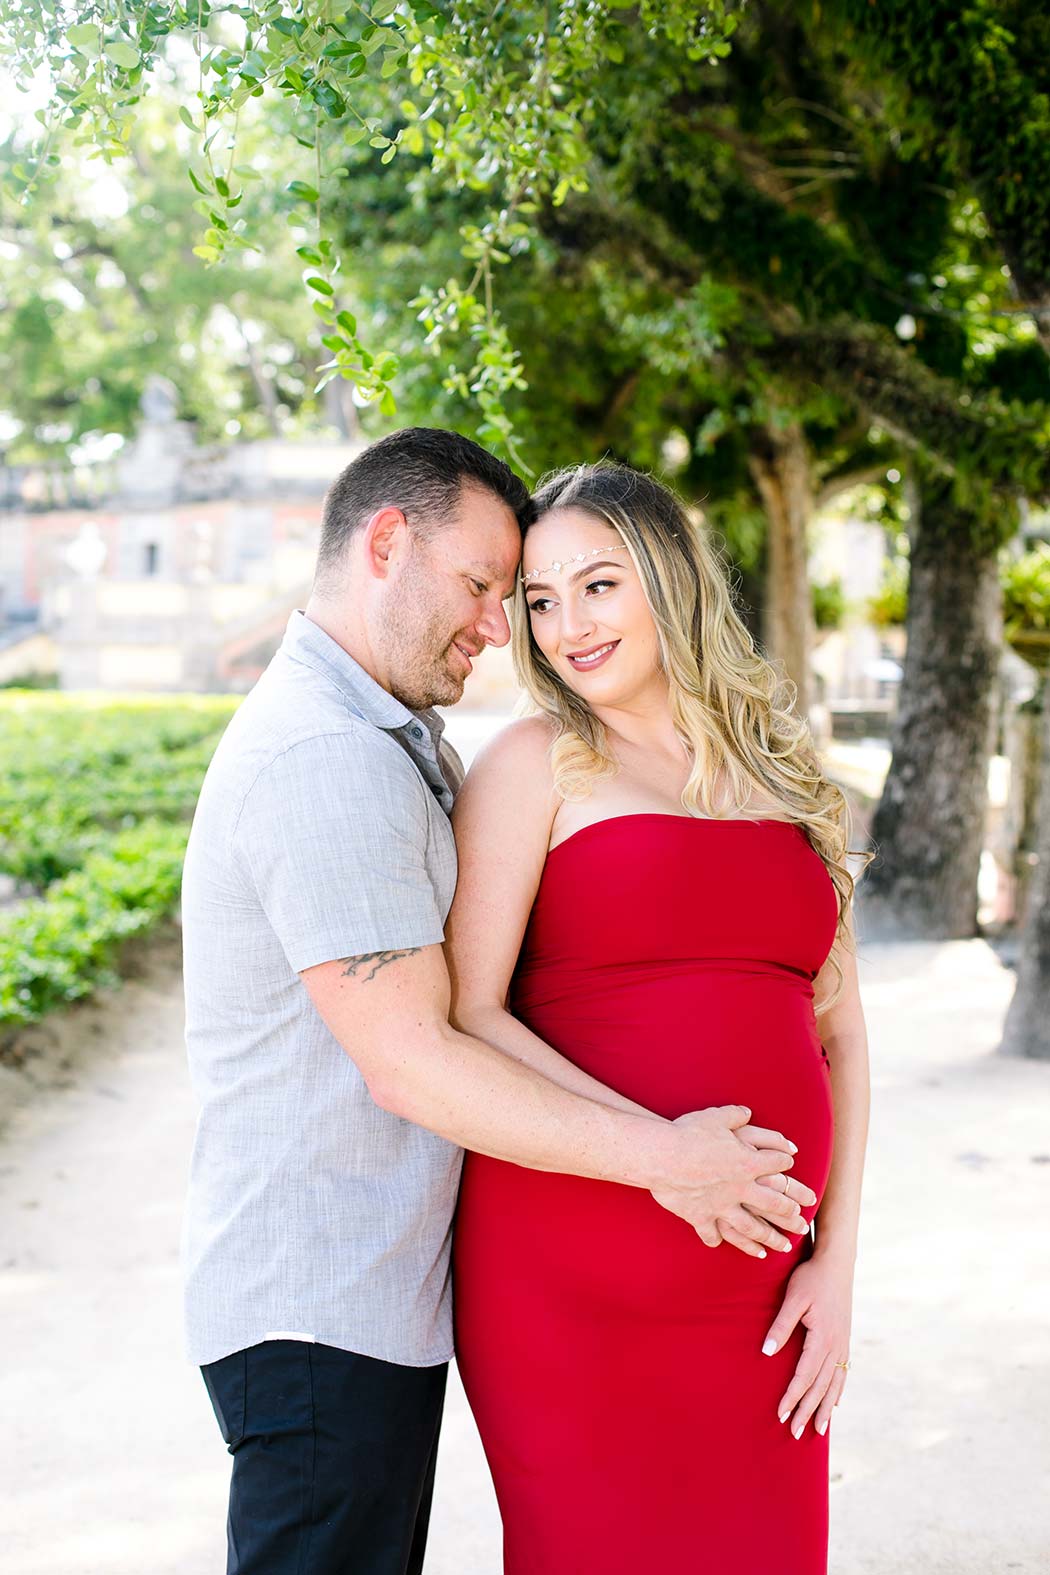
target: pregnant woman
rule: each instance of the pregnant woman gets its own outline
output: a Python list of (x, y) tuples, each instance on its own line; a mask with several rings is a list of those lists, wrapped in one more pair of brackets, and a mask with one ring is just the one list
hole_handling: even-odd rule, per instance
[(543, 485), (525, 542), (514, 634), (517, 671), (539, 714), (507, 728), (476, 763), (456, 807), (460, 878), (448, 934), (457, 1024), (526, 1061), (534, 1034), (609, 1088), (608, 1099), (667, 1121), (701, 1108), (739, 1104), (798, 1145), (793, 1174), (818, 1195), (815, 1236), (775, 1236), (767, 1251), (723, 1220), (706, 1241), (642, 1190), (467, 1156), (454, 1241), (458, 1361), (496, 1484), (504, 1525), (505, 1575), (824, 1575), (827, 1562), (828, 1422), (845, 1386), (860, 1183), (867, 1115), (867, 1054), (850, 931), (845, 802), (820, 769), (804, 728), (735, 611), (724, 571), (709, 541), (666, 488), (628, 468), (606, 464), (564, 472)]

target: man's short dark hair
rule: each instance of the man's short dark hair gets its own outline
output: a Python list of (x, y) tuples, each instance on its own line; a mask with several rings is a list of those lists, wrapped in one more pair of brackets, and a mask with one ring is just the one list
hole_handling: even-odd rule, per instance
[(317, 571), (319, 579), (343, 560), (349, 538), (382, 508), (392, 506), (401, 509), (412, 526), (426, 536), (440, 529), (457, 507), (464, 484), (485, 488), (509, 506), (523, 531), (532, 519), (532, 506), (528, 489), (506, 464), (468, 438), (448, 430), (416, 427), (401, 430), (375, 442), (347, 466), (330, 488), (325, 499)]

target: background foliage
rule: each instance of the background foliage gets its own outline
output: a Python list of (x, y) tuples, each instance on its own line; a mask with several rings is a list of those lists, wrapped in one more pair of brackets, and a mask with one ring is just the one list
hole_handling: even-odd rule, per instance
[[(429, 186), (438, 191), (470, 191), (483, 199), (479, 219), (460, 227), (461, 272), (423, 287), (415, 302), (431, 344), (450, 337), (467, 347), (455, 383), (473, 397), (481, 412), (480, 431), (492, 443), (514, 441), (503, 397), (523, 384), (519, 362), (494, 303), (493, 270), (523, 237), (539, 202), (558, 206), (571, 191), (586, 189), (597, 73), (603, 64), (624, 60), (626, 29), (620, 4), (431, 5), (430, 0), (377, 0), (344, 8), (328, 0), (261, 0), (239, 5), (123, 0), (44, 0), (4, 10), (0, 38), (13, 69), (25, 80), (42, 73), (49, 79), (49, 103), (36, 112), (41, 131), (8, 167), (8, 186), (24, 204), (34, 202), (62, 160), (57, 149), (67, 137), (110, 160), (123, 158), (133, 144), (139, 110), (156, 73), (173, 73), (180, 90), (179, 118), (190, 135), (187, 171), (203, 227), (193, 251), (206, 263), (257, 245), (251, 189), (261, 176), (241, 142), (241, 121), (257, 99), (276, 106), (269, 127), (285, 148), (308, 150), (283, 192), (302, 235), (297, 247), (312, 308), (324, 326), (325, 374), (351, 379), (360, 397), (392, 416), (396, 408), (391, 384), (400, 364), (394, 351), (365, 342), (344, 286), (343, 255), (327, 220), (333, 188), (353, 174), (346, 153), (364, 146), (373, 165), (388, 166), (402, 149), (426, 161)], [(668, 41), (686, 62), (719, 58), (736, 21), (729, 0), (642, 2), (630, 17), (647, 38)]]
[(189, 821), (209, 759), (237, 701), (225, 696), (164, 701), (7, 692), (0, 696), (0, 871), (15, 884), (15, 900), (0, 916), (0, 1031), (34, 1020), (107, 980), (121, 944), (171, 912), (177, 901)]

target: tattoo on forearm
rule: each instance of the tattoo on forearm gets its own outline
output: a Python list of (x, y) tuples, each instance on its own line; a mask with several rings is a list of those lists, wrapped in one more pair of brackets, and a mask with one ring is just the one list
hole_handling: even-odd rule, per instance
[(372, 964), (371, 971), (366, 974), (363, 982), (369, 982), (383, 966), (400, 959), (420, 952), (420, 946), (398, 950), (391, 950), (368, 953), (357, 956), (342, 959), (344, 977), (356, 977), (365, 966)]

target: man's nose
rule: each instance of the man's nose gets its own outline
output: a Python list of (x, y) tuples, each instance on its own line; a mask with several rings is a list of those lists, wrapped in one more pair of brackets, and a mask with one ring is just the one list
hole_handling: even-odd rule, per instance
[(476, 627), (486, 643), (498, 647), (506, 646), (511, 637), (511, 633), (507, 613), (501, 601), (477, 622)]

